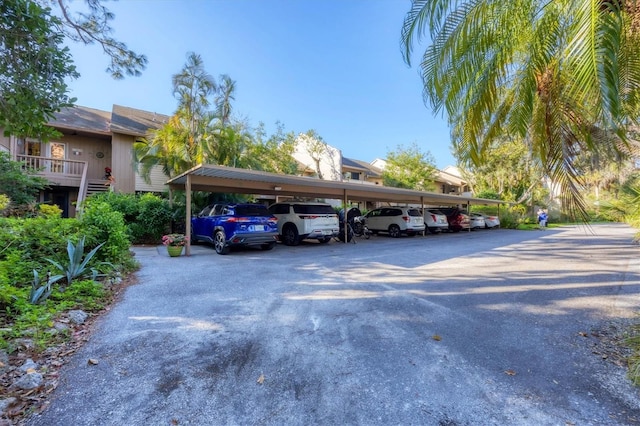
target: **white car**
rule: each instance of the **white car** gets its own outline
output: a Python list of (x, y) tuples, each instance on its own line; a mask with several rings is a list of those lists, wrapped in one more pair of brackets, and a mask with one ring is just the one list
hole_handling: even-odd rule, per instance
[(478, 213), (470, 213), (469, 215), (470, 219), (470, 223), (471, 229), (483, 229), (486, 227), (486, 223), (483, 215)]
[(425, 230), (424, 219), (419, 209), (406, 207), (382, 207), (368, 212), (365, 216), (365, 222), (369, 230), (375, 234), (379, 232), (387, 232), (392, 237), (396, 238), (403, 234), (413, 236)]
[(500, 221), (498, 216), (496, 215), (489, 215), (481, 213), (472, 213), (481, 215), (484, 219), (485, 223), (485, 228), (499, 228), (500, 226)]
[(293, 246), (297, 245), (304, 239), (316, 239), (322, 243), (328, 243), (333, 237), (338, 235), (339, 231), (339, 220), (336, 212), (331, 205), (323, 203), (293, 202), (281, 202), (270, 205), (269, 210), (278, 220), (278, 225), (279, 239), (286, 245)]
[(446, 232), (449, 227), (448, 221), (446, 215), (440, 211), (436, 209), (425, 209), (424, 217), (426, 226), (430, 233)]

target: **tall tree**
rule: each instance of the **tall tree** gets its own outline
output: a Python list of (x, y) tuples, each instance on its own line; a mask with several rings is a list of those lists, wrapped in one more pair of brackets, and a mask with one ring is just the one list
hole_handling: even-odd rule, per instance
[(426, 49), (421, 62), (425, 101), (430, 103), (437, 112), (446, 112), (452, 126), (456, 150), (467, 159), (480, 164), (488, 147), (502, 136), (518, 136), (528, 145), (534, 158), (538, 160), (546, 173), (562, 190), (564, 205), (568, 213), (581, 213), (586, 219), (586, 206), (582, 197), (581, 171), (574, 160), (581, 151), (620, 150), (626, 142), (626, 129), (629, 123), (637, 123), (640, 93), (640, 3), (630, 0), (607, 2), (600, 0), (577, 1), (565, 0), (542, 1), (528, 0), (500, 1), (496, 0), (413, 0), (402, 30), (404, 60), (410, 65), (414, 43), (428, 33), (432, 42)]
[(434, 159), (430, 152), (422, 152), (418, 145), (414, 143), (406, 148), (402, 145), (398, 146), (395, 151), (388, 152), (386, 158), (386, 165), (382, 174), (384, 186), (387, 186), (425, 191), (429, 191), (434, 189), (434, 180), (436, 176), (437, 170)]
[(69, 97), (66, 79), (80, 77), (73, 65), (69, 49), (63, 46), (65, 36), (75, 41), (87, 44), (99, 43), (111, 61), (106, 70), (115, 78), (121, 78), (125, 75), (139, 75), (146, 65), (147, 58), (128, 49), (126, 45), (111, 37), (110, 22), (115, 16), (101, 4), (101, 0), (85, 0), (90, 13), (73, 14), (69, 8), (70, 1), (65, 0), (2, 0), (0, 4), (0, 60), (0, 125), (6, 134), (37, 137), (46, 140), (56, 133), (45, 126), (61, 108), (71, 106), (75, 100)]
[(494, 142), (491, 146), (486, 148), (486, 152), (481, 163), (477, 164), (469, 160), (461, 162), (460, 167), (465, 180), (469, 183), (474, 193), (479, 194), (495, 193), (503, 200), (521, 203), (526, 202), (540, 203), (542, 196), (547, 193), (543, 190), (543, 176), (538, 162), (533, 160), (526, 146), (520, 140), (503, 138)]
[(63, 107), (69, 106), (76, 100), (69, 97), (65, 79), (78, 77), (68, 49), (62, 46), (64, 35), (58, 28), (62, 22), (51, 14), (51, 10), (35, 3), (19, 0), (5, 0), (0, 3), (0, 87), (0, 125), (4, 130), (4, 135), (30, 136), (46, 139), (55, 134), (54, 130), (44, 125)]
[(178, 103), (175, 113), (163, 127), (153, 132), (149, 140), (140, 140), (134, 144), (134, 152), (137, 162), (141, 165), (140, 172), (144, 179), (149, 180), (151, 171), (156, 165), (161, 166), (165, 175), (171, 177), (181, 173), (200, 163), (206, 162), (205, 155), (206, 145), (213, 142), (215, 135), (214, 123), (215, 115), (210, 109), (213, 97), (216, 93), (218, 87), (213, 77), (205, 70), (203, 61), (200, 55), (190, 52), (187, 56), (187, 60), (181, 71), (172, 76), (173, 93)]
[(332, 150), (319, 134), (315, 130), (311, 129), (305, 133), (300, 134), (297, 139), (297, 143), (302, 146), (306, 153), (311, 159), (313, 162), (314, 171), (320, 180), (325, 179), (321, 165), (324, 161), (328, 161), (331, 167), (333, 168), (333, 157)]
[(298, 163), (293, 156), (295, 150), (296, 138), (294, 132), (285, 133), (284, 126), (280, 123), (276, 123), (276, 132), (267, 138), (264, 128), (264, 124), (260, 123), (255, 132), (256, 133), (254, 141), (247, 156), (251, 161), (248, 167), (252, 169), (261, 170), (274, 173), (289, 174), (298, 174)]

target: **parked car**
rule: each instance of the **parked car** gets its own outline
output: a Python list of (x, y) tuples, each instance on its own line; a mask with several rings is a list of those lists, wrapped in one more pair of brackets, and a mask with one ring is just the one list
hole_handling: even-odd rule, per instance
[(271, 214), (265, 205), (245, 203), (235, 204), (213, 204), (206, 207), (196, 216), (191, 218), (191, 236), (193, 242), (202, 241), (213, 243), (216, 253), (223, 255), (229, 253), (231, 246), (259, 246), (264, 250), (271, 250), (276, 244), (278, 233), (277, 218)]
[(499, 228), (500, 226), (500, 221), (498, 216), (496, 215), (489, 215), (482, 213), (472, 213), (479, 215), (483, 217), (485, 222), (485, 228)]
[(322, 243), (328, 243), (333, 237), (338, 235), (339, 229), (339, 222), (337, 214), (331, 205), (324, 203), (292, 202), (281, 202), (273, 204), (269, 207), (269, 211), (278, 219), (278, 227), (279, 237), (282, 242), (287, 245), (292, 246), (298, 245), (303, 239), (315, 239)]
[(426, 209), (424, 214), (425, 224), (430, 233), (434, 233), (433, 234), (448, 230), (448, 223), (447, 216), (439, 210), (435, 209)]
[(444, 213), (447, 217), (450, 232), (458, 232), (466, 229), (470, 229), (470, 217), (457, 207), (446, 207), (438, 209)]
[(486, 224), (484, 216), (478, 213), (470, 213), (469, 215), (470, 219), (470, 223), (471, 229), (482, 229), (486, 228)]
[(413, 236), (425, 230), (424, 218), (419, 209), (406, 207), (382, 207), (368, 212), (365, 216), (365, 221), (370, 231), (374, 233), (383, 232), (388, 232), (390, 236), (395, 238), (404, 233), (409, 236)]

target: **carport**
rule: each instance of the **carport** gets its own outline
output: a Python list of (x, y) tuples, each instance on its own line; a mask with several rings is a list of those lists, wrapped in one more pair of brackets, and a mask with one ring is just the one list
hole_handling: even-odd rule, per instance
[[(186, 194), (186, 213), (185, 218), (186, 234), (191, 235), (191, 199), (192, 191), (227, 193), (258, 194), (281, 196), (298, 196), (342, 200), (346, 207), (349, 201), (391, 202), (412, 204), (429, 205), (453, 205), (466, 204), (468, 211), (470, 204), (501, 204), (503, 201), (403, 189), (362, 183), (322, 180), (316, 178), (273, 173), (215, 165), (199, 165), (166, 182), (170, 190), (184, 190)], [(187, 242), (185, 255), (190, 255), (190, 242)]]

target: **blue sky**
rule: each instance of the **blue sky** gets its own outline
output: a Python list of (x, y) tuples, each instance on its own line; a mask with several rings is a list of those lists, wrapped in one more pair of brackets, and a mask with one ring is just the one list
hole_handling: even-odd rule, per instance
[(206, 71), (213, 75), (227, 74), (237, 83), (233, 114), (248, 120), (253, 125), (263, 122), (270, 135), (279, 120), (286, 130), (298, 133), (313, 129), (329, 144), (342, 150), (344, 156), (366, 161), (382, 158), (399, 146), (417, 143), (423, 152), (430, 151), (440, 169), (456, 163), (450, 150), (449, 131), (445, 119), (423, 103), (421, 82), (417, 65), (424, 46), (420, 46), (411, 69), (403, 61), (400, 48), (400, 31), (410, 1), (392, 0), (124, 0), (104, 3), (115, 15), (113, 35), (138, 53), (144, 53), (150, 61), (142, 76), (115, 81), (104, 71), (108, 63), (99, 46), (70, 45), (81, 78), (70, 82), (71, 93), (79, 105), (106, 110), (117, 104), (170, 115), (176, 110), (177, 102), (172, 94), (171, 77), (184, 66), (189, 51), (202, 55)]

